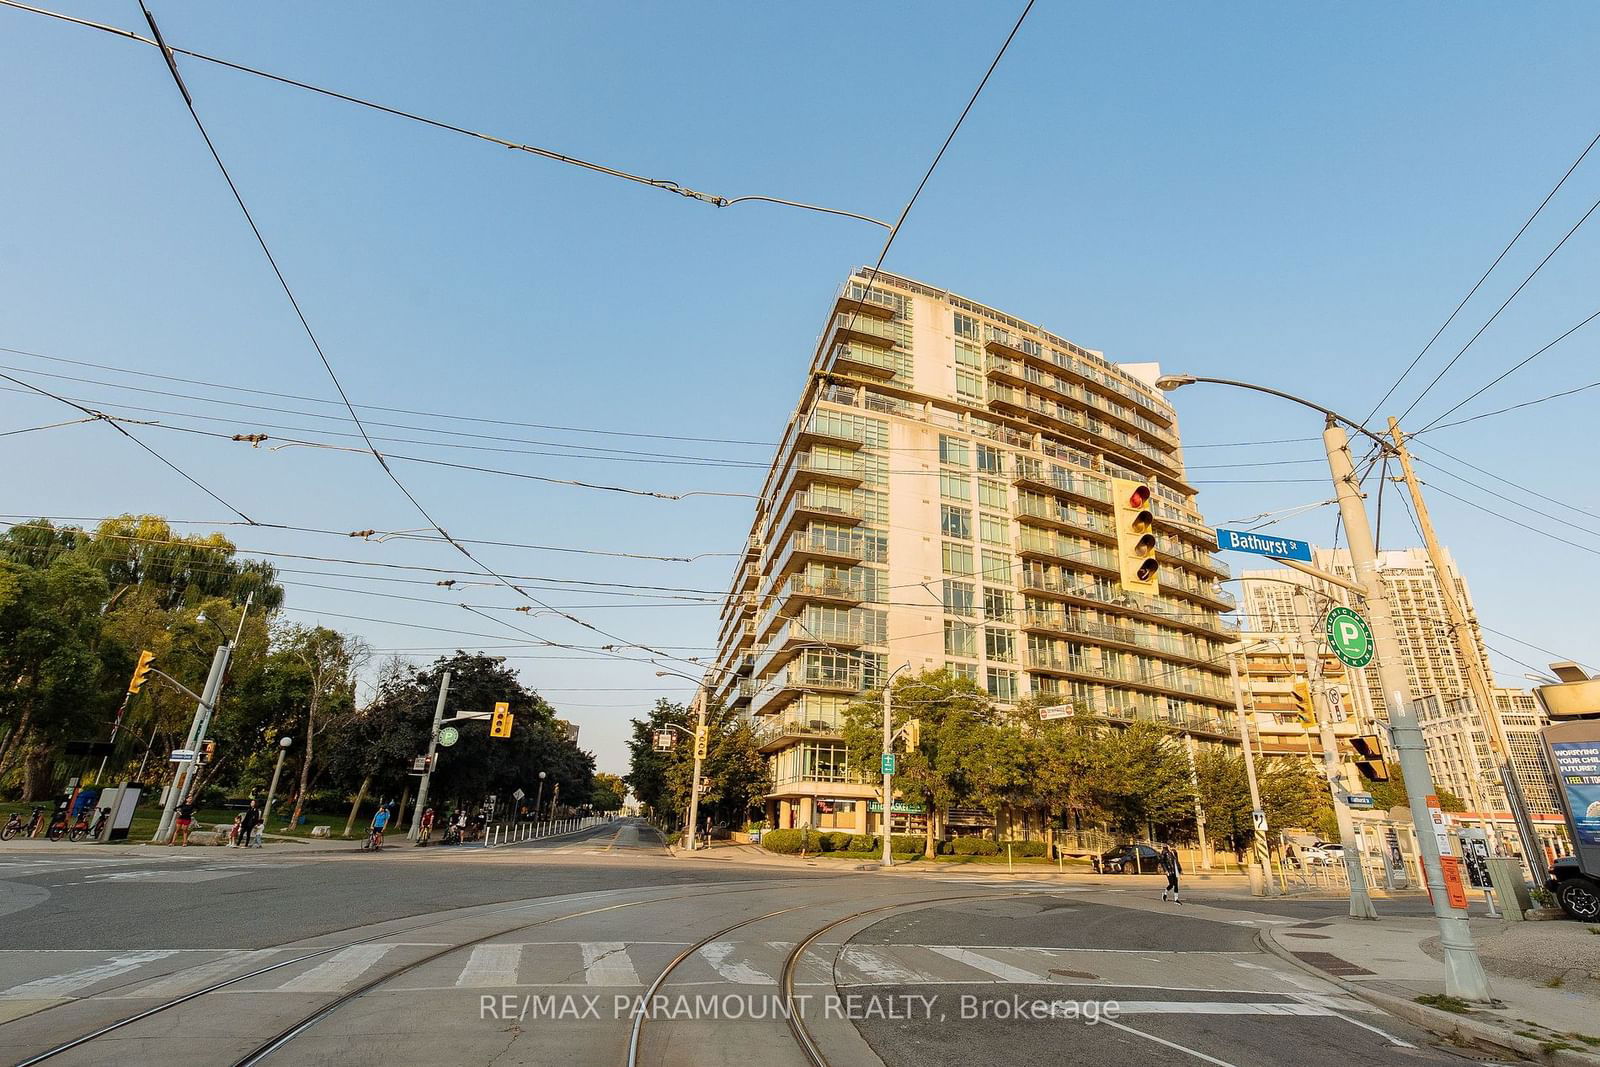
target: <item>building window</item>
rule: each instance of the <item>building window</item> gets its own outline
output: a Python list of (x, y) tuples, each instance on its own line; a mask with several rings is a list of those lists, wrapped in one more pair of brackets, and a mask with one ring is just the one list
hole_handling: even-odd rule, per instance
[(971, 500), (971, 479), (968, 475), (947, 471), (941, 471), (939, 475), (941, 496), (945, 498), (967, 502)]
[(941, 434), (939, 441), (940, 463), (964, 467), (971, 467), (970, 450), (967, 442), (960, 439)]
[(1000, 511), (1009, 512), (1009, 504), (1007, 488), (1002, 482), (980, 478), (978, 482), (978, 493), (980, 506)]
[(952, 620), (944, 620), (944, 648), (946, 655), (976, 657), (976, 628), (973, 624)]
[(980, 532), (982, 541), (987, 544), (1005, 546), (1009, 545), (1010, 523), (1010, 518), (983, 514), (980, 517)]
[(945, 612), (954, 615), (969, 617), (974, 616), (975, 598), (974, 600), (975, 586), (971, 583), (945, 579), (943, 583), (943, 599)]
[(982, 377), (975, 373), (958, 367), (955, 373), (957, 394), (959, 398), (971, 402), (982, 402), (984, 398), (983, 383)]
[(987, 690), (992, 697), (999, 700), (1015, 700), (1017, 695), (1016, 682), (1016, 671), (990, 668), (986, 671)]
[(956, 312), (954, 316), (954, 331), (956, 336), (968, 338), (974, 340), (978, 340), (980, 336), (980, 326), (978, 320), (972, 317)]
[(975, 346), (958, 341), (955, 344), (955, 361), (957, 365), (980, 371), (983, 367), (983, 357), (981, 351)]
[(1004, 472), (1004, 453), (1000, 450), (987, 445), (977, 444), (978, 468), (980, 472), (997, 474)]
[(984, 591), (984, 617), (989, 620), (1010, 622), (1012, 618), (1011, 594), (1008, 590), (987, 588)]
[(996, 553), (985, 550), (981, 553), (983, 566), (983, 577), (985, 582), (1008, 586), (1012, 584), (1012, 556), (1008, 553)]
[(985, 630), (985, 652), (988, 659), (1010, 662), (1015, 661), (1015, 635), (1013, 631), (986, 625)]
[(963, 539), (972, 539), (971, 518), (970, 509), (944, 504), (941, 507), (941, 526), (942, 534), (947, 537)]
[(952, 676), (976, 683), (977, 679), (977, 664), (952, 661), (947, 661), (944, 667)]
[(974, 553), (970, 546), (944, 542), (942, 546), (942, 557), (943, 569), (946, 574), (961, 576), (970, 576), (974, 574)]

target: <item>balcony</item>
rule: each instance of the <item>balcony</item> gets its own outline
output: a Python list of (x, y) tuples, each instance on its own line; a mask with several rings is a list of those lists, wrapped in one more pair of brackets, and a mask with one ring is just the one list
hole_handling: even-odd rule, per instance
[(795, 454), (791, 467), (791, 477), (796, 487), (815, 481), (825, 481), (854, 487), (863, 484), (866, 474), (865, 460), (857, 454), (847, 458), (826, 453), (818, 453), (811, 450), (803, 450)]
[(808, 527), (793, 534), (776, 558), (772, 573), (776, 575), (785, 574), (793, 568), (813, 560), (853, 565), (865, 561), (867, 554), (865, 539), (859, 536), (851, 536), (813, 529)]
[(835, 316), (831, 326), (836, 342), (857, 343), (883, 349), (891, 349), (897, 346), (899, 331), (887, 321), (842, 313)]
[(1238, 627), (1218, 618), (1208, 618), (1180, 604), (1174, 604), (1124, 590), (1118, 583), (1099, 583), (1072, 573), (1054, 573), (1024, 566), (1020, 589), (1027, 594), (1083, 602), (1091, 606), (1123, 613), (1133, 614), (1183, 630), (1232, 641), (1237, 639)]
[(1116, 535), (1109, 518), (1098, 512), (1093, 512), (1063, 504), (1053, 498), (1039, 498), (1018, 494), (1017, 513), (1019, 521), (1052, 529), (1075, 533), (1085, 532), (1109, 541), (1114, 544)]
[(812, 489), (806, 489), (792, 495), (777, 519), (766, 531), (769, 541), (778, 541), (798, 523), (819, 520), (842, 525), (854, 525), (864, 521), (864, 517), (850, 500), (839, 500), (839, 495)]
[(797, 443), (803, 446), (818, 443), (851, 450), (857, 450), (865, 445), (865, 433), (860, 427), (843, 424), (840, 420), (828, 417), (820, 413), (811, 416), (797, 434)]
[(892, 379), (897, 375), (898, 363), (892, 351), (884, 348), (872, 347), (853, 342), (834, 344), (831, 351), (831, 368), (843, 373), (851, 373), (882, 380)]
[(838, 606), (855, 607), (865, 602), (865, 591), (862, 582), (804, 574), (797, 574), (790, 577), (784, 584), (780, 593), (781, 603), (786, 614), (792, 615), (801, 607), (808, 603), (817, 602)]
[(1076, 566), (1103, 571), (1120, 577), (1120, 565), (1114, 553), (1103, 548), (1086, 546), (1073, 541), (1025, 528), (1015, 543), (1019, 556), (1069, 562)]
[(805, 649), (826, 645), (841, 648), (854, 648), (866, 642), (867, 636), (862, 620), (854, 619), (844, 626), (825, 627), (801, 616), (796, 616), (780, 626), (756, 660), (755, 669), (756, 675), (767, 675)]
[(797, 740), (814, 739), (839, 739), (843, 725), (831, 718), (807, 718), (792, 712), (765, 717), (757, 723), (757, 742), (759, 750), (765, 753), (780, 749)]
[(1013, 477), (1014, 484), (1067, 495), (1092, 504), (1109, 505), (1111, 498), (1110, 486), (1104, 481), (1085, 477), (1039, 463), (1024, 463), (1019, 465)]
[(1024, 652), (1026, 666), (1030, 671), (1067, 676), (1093, 677), (1095, 676), (1084, 657), (1070, 656), (1056, 652), (1037, 649), (1029, 649)]
[[(848, 317), (852, 315), (863, 316), (883, 320), (892, 319), (896, 313), (896, 303), (893, 297), (887, 293), (877, 290), (867, 290), (862, 286), (847, 286), (840, 293), (836, 301), (836, 314)], [(852, 289), (857, 290), (852, 296)]]
[(1158, 559), (1198, 569), (1222, 579), (1228, 577), (1232, 574), (1228, 566), (1216, 558), (1169, 540), (1159, 543), (1155, 553)]
[(987, 375), (992, 379), (1002, 380), (1018, 386), (1025, 386), (1030, 382), (1029, 371), (1021, 361), (1001, 356), (989, 355), (985, 361)]
[(760, 683), (751, 705), (752, 715), (771, 714), (792, 702), (805, 690), (854, 695), (864, 689), (862, 672), (859, 666), (843, 667), (802, 659), (791, 663)]

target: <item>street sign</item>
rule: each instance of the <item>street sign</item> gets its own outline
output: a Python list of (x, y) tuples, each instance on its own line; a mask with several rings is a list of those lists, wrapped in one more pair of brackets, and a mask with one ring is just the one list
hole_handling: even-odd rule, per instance
[(1350, 793), (1345, 796), (1345, 802), (1349, 807), (1357, 809), (1372, 809), (1375, 804), (1373, 795), (1369, 793)]
[(426, 755), (414, 757), (411, 774), (421, 774), (426, 773), (429, 769), (429, 759)]
[(672, 731), (657, 731), (653, 736), (653, 750), (659, 752), (671, 751), (675, 748), (676, 736)]
[(885, 775), (894, 775), (896, 772), (896, 756), (892, 753), (887, 753), (882, 755), (881, 760), (881, 773)]
[(452, 726), (448, 726), (440, 728), (438, 739), (438, 744), (443, 747), (449, 747), (454, 745), (459, 738), (459, 733), (458, 729)]
[(520, 788), (516, 788), (512, 793), (513, 800), (519, 802), (522, 800), (526, 793)]
[(1326, 621), (1326, 632), (1331, 646), (1337, 657), (1348, 667), (1358, 668), (1368, 666), (1374, 654), (1373, 634), (1366, 622), (1355, 611), (1339, 605), (1329, 611)]
[(1267, 829), (1267, 821), (1265, 811), (1257, 809), (1252, 811), (1252, 819), (1254, 830), (1258, 833), (1265, 833)]
[(1310, 563), (1313, 559), (1311, 543), (1278, 536), (1264, 536), (1253, 532), (1229, 530), (1220, 528), (1216, 530), (1218, 549), (1245, 552), (1280, 559), (1286, 559)]
[(182, 763), (194, 762), (196, 755), (195, 750), (187, 749), (173, 750), (169, 758), (169, 762)]

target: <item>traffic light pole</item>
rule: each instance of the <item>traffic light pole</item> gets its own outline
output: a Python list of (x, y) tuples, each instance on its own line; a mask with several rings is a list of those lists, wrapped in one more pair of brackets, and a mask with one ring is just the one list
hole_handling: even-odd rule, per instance
[(1439, 846), (1426, 800), (1433, 788), (1423, 737), (1416, 714), (1384, 580), (1378, 569), (1377, 552), (1346, 435), (1338, 417), (1324, 409), (1327, 417), (1322, 438), (1357, 580), (1363, 585), (1376, 658), (1376, 668), (1388, 705), (1390, 731), (1408, 787), (1409, 803), (1443, 951), (1447, 994), (1471, 1001), (1486, 1002), (1493, 999), (1464, 913), (1451, 908), (1445, 885)]
[(1355, 830), (1333, 728), (1333, 702), (1328, 699), (1322, 673), (1321, 653), (1315, 633), (1309, 591), (1300, 586), (1293, 595), (1302, 650), (1322, 752), (1324, 776), (1328, 786), (1343, 850), (1343, 858), (1349, 884), (1349, 915), (1358, 919), (1378, 919), (1366, 884), (1364, 860)]
[(1229, 654), (1229, 664), (1242, 750), (1252, 807), (1253, 834), (1252, 839), (1253, 870), (1259, 870), (1263, 888), (1262, 896), (1277, 896), (1277, 887), (1272, 879), (1267, 835), (1268, 823), (1261, 799), (1249, 732), (1249, 728), (1239, 668), (1241, 653)]
[(411, 841), (419, 837), (421, 814), (427, 805), (432, 774), (435, 768), (437, 756), (437, 745), (451, 679), (451, 671), (445, 670), (442, 674), (429, 739), (427, 754), (427, 767), (420, 779), (417, 798), (407, 836)]
[[(184, 748), (195, 753), (195, 747), (203, 726), (215, 704), (232, 651), (231, 643), (224, 641), (216, 650), (207, 680), (198, 700)], [(192, 779), (195, 759), (178, 765), (153, 841), (162, 844), (170, 838), (174, 813)]]
[[(1510, 746), (1493, 699), (1491, 675), (1479, 654), (1477, 636), (1458, 599), (1414, 471), (1404, 435), (1395, 419), (1390, 418), (1389, 428), (1428, 556), (1435, 572), (1451, 630), (1452, 639), (1467, 677), (1479, 718), (1497, 763), (1503, 789), (1535, 883), (1542, 885), (1548, 876), (1548, 868), (1521, 789), (1510, 760)], [(1497, 841), (1500, 836), (1489, 811), (1480, 804), (1480, 811)], [(1475, 775), (1472, 784), (1475, 791), (1480, 787)]]

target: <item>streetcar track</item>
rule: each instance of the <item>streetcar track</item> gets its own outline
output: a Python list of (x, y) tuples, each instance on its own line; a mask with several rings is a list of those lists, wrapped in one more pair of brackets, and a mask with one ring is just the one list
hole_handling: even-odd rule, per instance
[[(15, 1067), (33, 1067), (57, 1056), (82, 1047), (105, 1036), (205, 996), (271, 972), (355, 946), (389, 939), (456, 922), (469, 921), (477, 916), (461, 916), (424, 923), (400, 930), (389, 930), (311, 950), (228, 979), (217, 981), (107, 1024), (18, 1062)], [(336, 999), (250, 1053), (237, 1063), (257, 1063), (273, 1050), (351, 1000), (373, 988), (451, 952), (520, 931), (564, 920), (624, 908), (698, 897), (755, 892), (772, 889), (771, 885), (755, 885), (738, 889), (689, 892), (619, 903), (520, 924), (465, 942), (447, 946), (440, 951), (387, 972)], [(67, 1003), (74, 1004), (104, 996), (109, 992), (178, 973), (171, 971), (158, 975), (146, 975), (87, 998), (80, 998)], [(498, 907), (483, 914), (491, 915), (551, 906), (550, 900)]]

